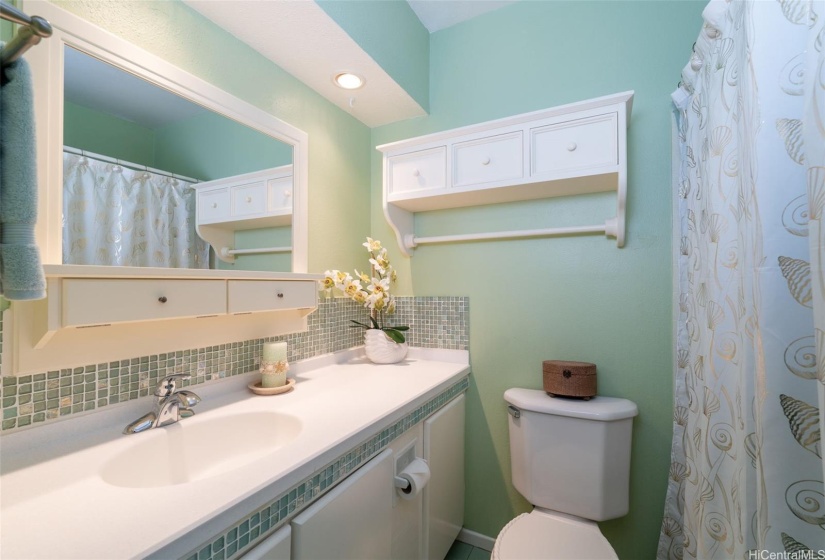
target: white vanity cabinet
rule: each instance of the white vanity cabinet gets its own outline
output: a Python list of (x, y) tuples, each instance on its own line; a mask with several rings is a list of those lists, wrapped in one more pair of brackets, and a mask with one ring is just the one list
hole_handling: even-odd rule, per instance
[(413, 213), (427, 211), (611, 191), (617, 192), (616, 215), (597, 225), (565, 228), (572, 231), (549, 231), (545, 234), (602, 232), (616, 238), (619, 248), (624, 245), (627, 174), (627, 129), (632, 105), (633, 91), (612, 95), (377, 146), (384, 156), (384, 211), (404, 254), (411, 256), (413, 249), (420, 244), (480, 239), (535, 237), (536, 233), (508, 232), (498, 237), (486, 234), (470, 237), (460, 235), (425, 238), (415, 237)]
[(262, 541), (251, 550), (242, 556), (243, 560), (291, 560), (291, 527), (288, 525), (283, 527)]
[(425, 494), (424, 505), (425, 513), (426, 559), (443, 559), (463, 526), (464, 514), (464, 456), (465, 422), (465, 396), (462, 394), (424, 421), (424, 458), (429, 464), (431, 475)]
[(292, 560), (347, 559), (372, 560), (388, 560), (391, 555), (391, 544), (393, 488), (393, 470), (392, 451), (387, 449), (346, 479), (330, 492), (292, 520)]

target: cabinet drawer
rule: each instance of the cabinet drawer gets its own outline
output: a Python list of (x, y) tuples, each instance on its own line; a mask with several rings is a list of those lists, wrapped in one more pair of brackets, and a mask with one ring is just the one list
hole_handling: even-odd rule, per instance
[(292, 199), (293, 185), (291, 176), (276, 178), (267, 180), (268, 199), (267, 210), (270, 212), (281, 210), (291, 210), (292, 206)]
[(210, 223), (224, 221), (230, 219), (230, 201), (228, 188), (209, 191), (198, 193), (198, 218), (200, 223)]
[(521, 178), (523, 174), (523, 135), (521, 131), (466, 142), (458, 143), (453, 146), (453, 187), (460, 187)]
[(63, 311), (62, 326), (79, 326), (134, 321), (226, 314), (226, 299), (225, 284), (224, 280), (170, 280), (100, 279), (67, 279), (62, 281)]
[(266, 213), (266, 198), (267, 192), (265, 183), (262, 181), (258, 182), (234, 186), (230, 189), (232, 204), (232, 217), (238, 217), (260, 214)]
[(389, 174), (390, 183), (389, 188), (389, 193), (400, 193), (423, 190), (446, 188), (446, 147), (438, 147), (438, 148), (394, 156), (388, 158)]
[(228, 280), (228, 308), (230, 314), (300, 308), (314, 308), (317, 303), (317, 295), (318, 287), (315, 281), (288, 281)]
[(583, 168), (618, 164), (617, 127), (617, 113), (610, 113), (594, 117), (570, 121), (531, 129), (531, 137), (532, 175), (539, 175)]

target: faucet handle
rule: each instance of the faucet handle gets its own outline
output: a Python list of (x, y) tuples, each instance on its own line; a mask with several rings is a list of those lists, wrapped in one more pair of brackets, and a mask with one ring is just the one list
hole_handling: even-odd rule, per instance
[(177, 385), (177, 381), (192, 379), (190, 374), (174, 374), (165, 377), (161, 380), (155, 390), (154, 395), (161, 398), (167, 397), (175, 393)]

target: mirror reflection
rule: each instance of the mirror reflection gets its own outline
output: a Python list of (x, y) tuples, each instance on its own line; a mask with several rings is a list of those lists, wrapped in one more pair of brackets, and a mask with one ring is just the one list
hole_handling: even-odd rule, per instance
[(291, 271), (292, 146), (248, 127), (66, 45), (64, 51), (63, 264)]

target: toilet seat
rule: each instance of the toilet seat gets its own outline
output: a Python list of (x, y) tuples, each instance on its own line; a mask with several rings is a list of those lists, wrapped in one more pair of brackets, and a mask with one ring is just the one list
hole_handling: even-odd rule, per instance
[(523, 514), (515, 518), (503, 528), (497, 537), (490, 560), (618, 560), (617, 554), (594, 522), (559, 513), (536, 508), (532, 512)]

